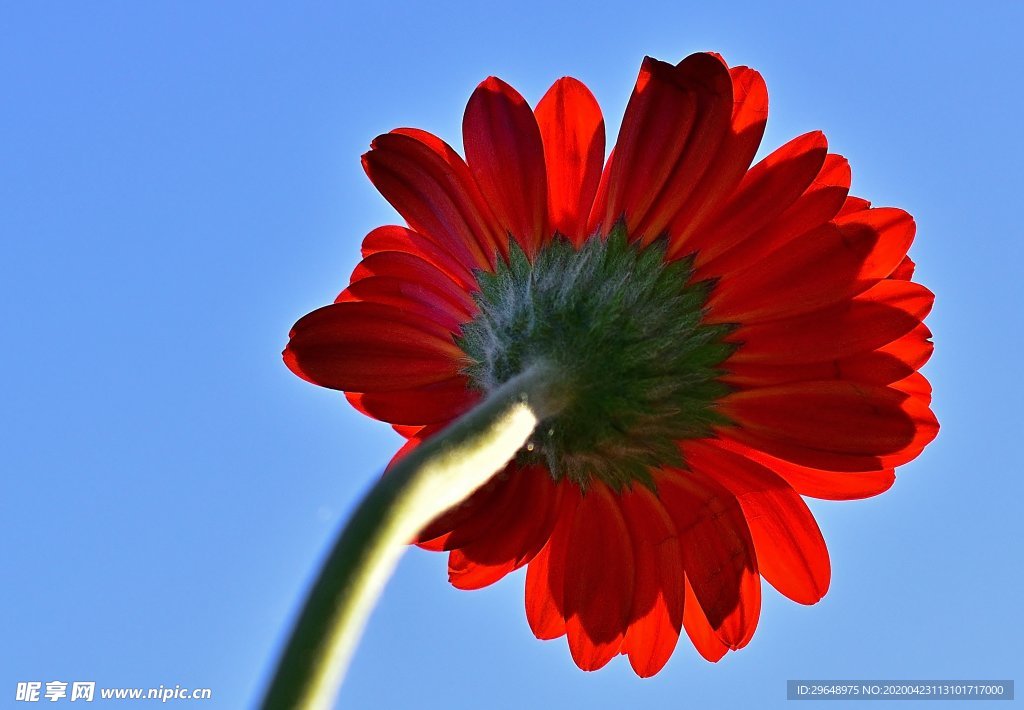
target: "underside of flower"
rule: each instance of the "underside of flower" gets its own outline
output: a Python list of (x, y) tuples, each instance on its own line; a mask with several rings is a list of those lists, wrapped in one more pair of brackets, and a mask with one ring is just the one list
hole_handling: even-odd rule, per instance
[(721, 373), (717, 368), (736, 347), (723, 341), (732, 326), (702, 324), (702, 315), (713, 281), (690, 282), (692, 271), (690, 260), (666, 261), (663, 240), (644, 247), (629, 241), (621, 224), (605, 239), (591, 238), (578, 249), (566, 239), (557, 237), (532, 260), (513, 242), (508, 263), (501, 261), (494, 273), (478, 272), (477, 316), (464, 327), (458, 342), (471, 363), (464, 370), (475, 387), (488, 393), (532, 366), (543, 363), (562, 375), (567, 405), (559, 415), (543, 422), (522, 454), (523, 463), (538, 459), (546, 463), (555, 481), (565, 476), (585, 489), (594, 476), (617, 489), (639, 482), (652, 487), (651, 467), (682, 464), (677, 441), (709, 436), (712, 424), (727, 422), (713, 406), (729, 389), (716, 379)]
[(448, 579), (460, 589), (479, 589), (526, 565), (526, 617), (538, 639), (566, 638), (575, 663), (590, 671), (623, 653), (639, 676), (654, 675), (668, 662), (682, 631), (711, 662), (751, 641), (760, 612), (762, 578), (791, 600), (812, 605), (829, 589), (830, 563), (824, 539), (802, 496), (844, 501), (878, 495), (894, 484), (896, 468), (915, 459), (938, 433), (928, 380), (920, 371), (934, 349), (925, 320), (934, 295), (914, 279), (914, 262), (907, 254), (917, 229), (909, 213), (852, 196), (850, 164), (816, 131), (798, 136), (753, 163), (765, 128), (769, 94), (760, 73), (702, 52), (675, 64), (644, 59), (612, 150), (606, 151), (604, 119), (594, 96), (575, 78), (559, 78), (533, 109), (510, 85), (490, 77), (470, 97), (463, 120), (464, 156), (435, 135), (405, 127), (377, 137), (363, 160), (366, 173), (407, 224), (374, 229), (362, 242), (363, 259), (337, 300), (297, 321), (284, 357), (296, 375), (342, 392), (357, 409), (392, 426), (407, 439), (396, 461), (427, 444), (488, 401), (501, 384), (524, 372), (559, 372), (561, 413), (546, 419), (507, 469), (420, 531), (416, 544), (449, 554)]

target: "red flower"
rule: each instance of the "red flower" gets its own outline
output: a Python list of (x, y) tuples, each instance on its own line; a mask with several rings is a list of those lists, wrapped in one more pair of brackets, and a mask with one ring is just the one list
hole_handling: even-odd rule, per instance
[(663, 668), (684, 628), (699, 652), (712, 662), (750, 642), (760, 609), (760, 576), (797, 603), (814, 604), (829, 587), (830, 565), (824, 540), (801, 496), (849, 500), (877, 495), (892, 486), (895, 467), (914, 459), (937, 433), (928, 383), (918, 371), (931, 354), (930, 332), (922, 323), (934, 296), (911, 279), (915, 266), (906, 254), (916, 227), (908, 213), (849, 196), (850, 168), (817, 131), (794, 139), (750, 168), (767, 120), (767, 92), (760, 74), (746, 67), (728, 68), (716, 54), (694, 54), (676, 66), (646, 58), (607, 163), (602, 113), (586, 86), (569, 77), (558, 80), (534, 109), (509, 85), (491, 77), (471, 97), (464, 117), (465, 160), (435, 135), (404, 128), (378, 137), (362, 161), (372, 182), (409, 224), (376, 228), (363, 240), (363, 259), (335, 303), (307, 315), (295, 325), (284, 357), (292, 371), (313, 383), (343, 391), (360, 411), (391, 424), (409, 440), (399, 455), (439, 430), (537, 357), (558, 363), (577, 394), (566, 413), (542, 425), (519, 457), (464, 504), (437, 519), (417, 541), (425, 549), (449, 551), (449, 580), (461, 589), (483, 588), (525, 564), (527, 619), (539, 639), (565, 636), (578, 666), (592, 671), (622, 653), (641, 677)]

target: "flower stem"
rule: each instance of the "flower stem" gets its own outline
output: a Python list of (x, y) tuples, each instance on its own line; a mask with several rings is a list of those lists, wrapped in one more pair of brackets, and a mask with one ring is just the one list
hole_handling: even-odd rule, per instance
[(396, 463), (366, 494), (336, 541), (304, 605), (262, 704), (267, 709), (331, 707), (357, 642), (375, 602), (409, 541), (437, 515), (463, 500), (505, 466), (528, 439), (538, 422), (558, 412), (565, 404), (564, 390), (556, 373), (545, 365), (536, 365), (495, 390), (483, 402)]

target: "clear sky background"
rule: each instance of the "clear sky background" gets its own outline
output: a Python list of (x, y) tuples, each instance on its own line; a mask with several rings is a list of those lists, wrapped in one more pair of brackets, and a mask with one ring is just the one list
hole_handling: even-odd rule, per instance
[(17, 680), (95, 680), (100, 686), (209, 686), (217, 707), (240, 708), (255, 702), (315, 568), (345, 516), (400, 442), (390, 428), (360, 416), (337, 393), (310, 386), (287, 372), (279, 355), (293, 320), (330, 300), (346, 283), (364, 233), (398, 218), (365, 178), (358, 161), (373, 136), (400, 125), (423, 127), (458, 145), (464, 103), (479, 80), (499, 74), (535, 103), (555, 78), (571, 73), (593, 88), (614, 136), (643, 54), (673, 61), (707, 48), (764, 73), (772, 100), (765, 147), (820, 127), (853, 165), (856, 194), (910, 210), (918, 221), (918, 278), (937, 293), (934, 360), (927, 366), (942, 433), (884, 497), (860, 502), (812, 504), (833, 556), (832, 591), (815, 607), (800, 607), (767, 589), (761, 623), (749, 648), (709, 665), (685, 642), (655, 679), (637, 680), (622, 657), (591, 675), (574, 667), (564, 641), (537, 642), (525, 623), (521, 572), (479, 593), (458, 592), (447, 585), (444, 556), (415, 550), (405, 557), (373, 616), (341, 697), (349, 708), (782, 707), (788, 678), (1022, 678), (1021, 317), (1022, 7), (1018, 2), (960, 3), (651, 3), (495, 3), (11, 2), (0, 11), (0, 354), (4, 387), (0, 401), (0, 561), (5, 579), (0, 627), (0, 706), (12, 704)]

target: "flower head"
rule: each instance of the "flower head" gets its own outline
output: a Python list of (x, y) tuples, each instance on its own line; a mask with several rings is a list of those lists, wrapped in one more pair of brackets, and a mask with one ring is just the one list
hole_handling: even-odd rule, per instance
[(399, 456), (439, 431), (500, 385), (540, 361), (560, 372), (565, 407), (542, 425), (507, 469), (422, 531), (418, 545), (449, 553), (449, 581), (463, 590), (486, 586), (525, 564), (527, 619), (538, 638), (566, 637), (576, 664), (592, 671), (622, 653), (642, 677), (662, 669), (684, 629), (700, 654), (712, 661), (749, 643), (758, 619), (762, 577), (797, 603), (814, 604), (828, 589), (831, 568), (822, 535), (801, 496), (848, 500), (880, 494), (893, 484), (895, 467), (914, 459), (937, 433), (928, 383), (918, 371), (931, 354), (930, 333), (923, 323), (934, 296), (912, 280), (914, 222), (906, 212), (849, 196), (850, 168), (817, 131), (794, 139), (751, 167), (767, 118), (767, 92), (759, 73), (702, 52), (673, 65), (646, 58), (607, 162), (601, 109), (584, 85), (570, 77), (558, 80), (533, 110), (511, 86), (491, 77), (470, 98), (463, 124), (466, 160), (436, 136), (404, 128), (378, 137), (362, 160), (369, 178), (409, 225), (377, 228), (363, 241), (363, 259), (339, 299), (296, 322), (284, 360), (303, 379), (342, 391), (364, 413), (390, 423), (409, 440)]

